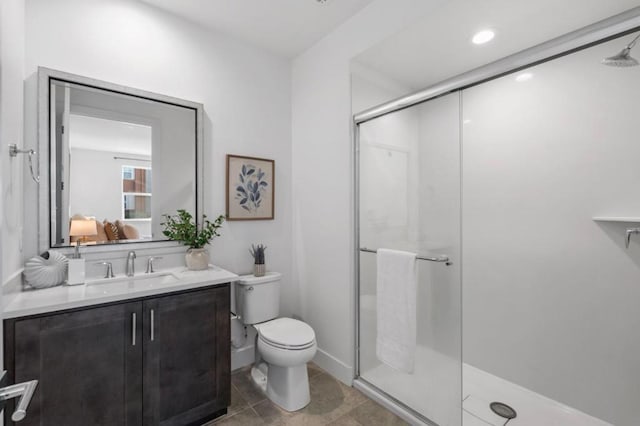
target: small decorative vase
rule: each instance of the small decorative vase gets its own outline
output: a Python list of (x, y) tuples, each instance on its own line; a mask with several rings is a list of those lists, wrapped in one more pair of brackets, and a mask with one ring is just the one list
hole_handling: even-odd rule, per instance
[(259, 277), (264, 276), (266, 272), (266, 268), (265, 264), (254, 264), (254, 276)]
[(185, 257), (187, 268), (190, 270), (204, 270), (208, 269), (209, 261), (209, 254), (207, 250), (203, 248), (191, 248), (186, 251)]

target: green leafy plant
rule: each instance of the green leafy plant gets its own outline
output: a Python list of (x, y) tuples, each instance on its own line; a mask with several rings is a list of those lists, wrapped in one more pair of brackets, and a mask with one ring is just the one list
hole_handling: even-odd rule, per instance
[(202, 224), (199, 228), (192, 215), (184, 209), (177, 210), (177, 215), (172, 216), (164, 213), (165, 222), (160, 223), (164, 227), (163, 234), (171, 240), (178, 241), (192, 248), (197, 249), (202, 248), (209, 243), (215, 237), (220, 235), (218, 231), (221, 227), (225, 219), (225, 215), (220, 215), (216, 220), (212, 222), (208, 220), (206, 215), (202, 215)]

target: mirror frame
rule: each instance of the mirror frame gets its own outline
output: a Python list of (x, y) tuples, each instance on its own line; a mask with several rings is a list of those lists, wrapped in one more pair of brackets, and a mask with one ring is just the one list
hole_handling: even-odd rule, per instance
[[(51, 250), (72, 251), (74, 246), (52, 247), (51, 242), (51, 205), (52, 199), (55, 195), (50, 180), (50, 162), (51, 158), (50, 147), (50, 83), (52, 79), (59, 80), (126, 95), (183, 107), (195, 110), (196, 114), (196, 146), (194, 164), (195, 168), (196, 210), (195, 214), (198, 226), (200, 225), (204, 204), (204, 108), (203, 104), (117, 84), (43, 67), (38, 67), (38, 130), (37, 134), (38, 144), (38, 172), (40, 179), (38, 186), (38, 246), (39, 252)], [(156, 240), (125, 243), (121, 244), (87, 245), (83, 247), (83, 251), (88, 250), (92, 253), (109, 252), (124, 250), (170, 247), (184, 247), (180, 242), (166, 240)]]

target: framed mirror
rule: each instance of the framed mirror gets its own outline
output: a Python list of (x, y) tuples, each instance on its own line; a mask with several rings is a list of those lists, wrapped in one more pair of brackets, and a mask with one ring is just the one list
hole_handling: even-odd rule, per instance
[(201, 104), (45, 68), (39, 68), (39, 111), (40, 193), (39, 234), (41, 250), (74, 246), (79, 241), (90, 247), (110, 247), (114, 249), (123, 244), (161, 242), (171, 244), (162, 233), (162, 214), (173, 214), (179, 209), (184, 209), (200, 217), (202, 204), (202, 125), (203, 109)]

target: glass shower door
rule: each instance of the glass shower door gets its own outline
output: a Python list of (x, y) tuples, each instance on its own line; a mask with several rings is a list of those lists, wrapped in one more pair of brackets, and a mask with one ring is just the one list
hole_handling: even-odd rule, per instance
[(377, 323), (389, 318), (378, 318), (376, 283), (376, 254), (359, 250), (358, 367), (359, 379), (396, 400), (422, 418), (442, 426), (461, 426), (461, 346), (460, 193), (460, 97), (458, 92), (359, 124), (359, 247), (369, 249), (388, 248), (410, 251), (424, 257), (449, 256), (451, 264), (417, 259), (416, 320), (417, 342), (413, 372), (409, 374), (394, 369), (379, 360), (376, 353)]

